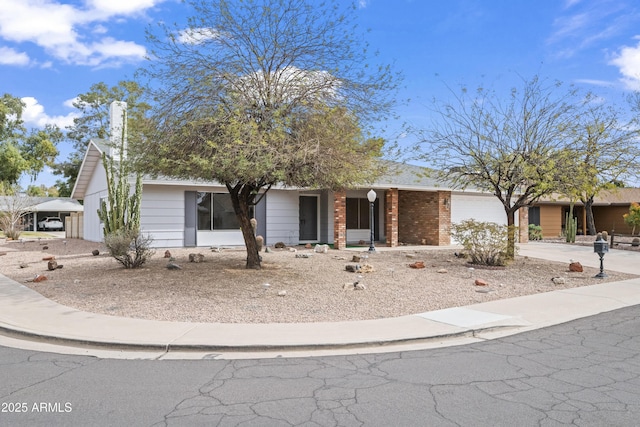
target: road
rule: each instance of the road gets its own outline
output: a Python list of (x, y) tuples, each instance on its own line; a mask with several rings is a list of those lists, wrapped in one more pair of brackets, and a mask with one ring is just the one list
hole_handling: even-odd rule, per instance
[(0, 426), (110, 425), (153, 426), (215, 425), (224, 426), (554, 426), (636, 426), (640, 424), (640, 306), (634, 306), (557, 326), (476, 344), (420, 351), (367, 355), (249, 360), (118, 360), (56, 354), (0, 347)]

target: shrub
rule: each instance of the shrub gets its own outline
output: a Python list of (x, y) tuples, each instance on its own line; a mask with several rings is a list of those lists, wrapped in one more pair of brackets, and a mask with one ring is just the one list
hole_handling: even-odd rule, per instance
[(452, 225), (452, 229), (451, 234), (454, 239), (463, 246), (472, 263), (477, 264), (493, 266), (502, 266), (506, 264), (508, 257), (508, 239), (507, 226), (491, 222), (479, 222), (472, 219)]
[(541, 240), (543, 239), (542, 228), (541, 226), (533, 224), (529, 224), (528, 229), (528, 234), (529, 240)]
[(109, 251), (110, 255), (123, 265), (127, 269), (140, 267), (156, 252), (149, 248), (152, 240), (149, 236), (142, 236), (139, 232), (122, 230), (105, 236), (105, 245)]
[(11, 216), (5, 213), (0, 212), (0, 228), (7, 239), (17, 240), (21, 234), (23, 230), (23, 219), (18, 217), (18, 221), (14, 221)]

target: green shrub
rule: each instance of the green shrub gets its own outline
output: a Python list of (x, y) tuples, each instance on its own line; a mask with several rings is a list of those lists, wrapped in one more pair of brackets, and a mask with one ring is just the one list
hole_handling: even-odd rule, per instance
[(508, 230), (507, 226), (491, 222), (479, 222), (472, 219), (451, 225), (451, 237), (464, 247), (466, 254), (471, 258), (471, 263), (476, 264), (494, 266), (502, 266), (506, 264), (508, 257)]
[(533, 224), (529, 224), (528, 229), (528, 236), (529, 240), (541, 240), (543, 239), (542, 228), (541, 226)]
[(105, 244), (111, 256), (123, 265), (127, 269), (140, 267), (156, 252), (149, 248), (152, 240), (149, 236), (142, 236), (139, 232), (133, 231), (120, 230), (105, 236)]

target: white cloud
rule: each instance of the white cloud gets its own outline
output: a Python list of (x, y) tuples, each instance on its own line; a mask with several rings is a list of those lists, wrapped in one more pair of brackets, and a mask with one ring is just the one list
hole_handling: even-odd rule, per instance
[(617, 67), (622, 75), (621, 81), (625, 84), (626, 87), (632, 90), (640, 90), (640, 42), (634, 47), (625, 46), (620, 49), (618, 54), (611, 59), (609, 63)]
[(0, 38), (16, 43), (32, 43), (38, 45), (50, 56), (68, 63), (94, 66), (142, 60), (145, 54), (144, 47), (128, 40), (116, 40), (108, 36), (108, 23), (118, 17), (123, 18), (139, 15), (165, 0), (88, 0), (83, 7), (65, 4), (60, 0), (2, 0), (0, 4)]
[(20, 99), (25, 103), (25, 107), (23, 111), (23, 120), (28, 127), (32, 127), (41, 128), (48, 124), (54, 124), (63, 129), (72, 124), (74, 118), (79, 117), (79, 113), (75, 112), (71, 112), (65, 116), (50, 116), (44, 112), (44, 107), (33, 97), (24, 97)]
[(178, 32), (177, 36), (177, 40), (181, 43), (186, 44), (199, 44), (209, 40), (215, 39), (221, 37), (218, 31), (212, 28), (194, 28), (192, 29), (188, 29)]
[(29, 65), (30, 61), (29, 57), (26, 53), (17, 51), (11, 48), (5, 47), (0, 46), (0, 64), (7, 65), (16, 65), (20, 66)]

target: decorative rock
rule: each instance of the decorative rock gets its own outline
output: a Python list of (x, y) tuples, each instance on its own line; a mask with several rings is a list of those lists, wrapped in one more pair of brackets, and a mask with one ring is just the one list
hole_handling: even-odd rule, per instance
[(19, 265), (20, 268), (23, 269), (28, 267), (28, 264), (24, 262), (21, 262)]
[(42, 250), (48, 250), (49, 248), (49, 247), (45, 245), (45, 246), (42, 247)]
[(48, 278), (46, 276), (42, 275), (37, 275), (32, 281), (37, 283), (40, 282), (48, 280)]
[(417, 269), (421, 269), (425, 268), (425, 265), (423, 261), (417, 261), (409, 265), (409, 267), (412, 268)]
[(282, 249), (286, 247), (285, 243), (283, 242), (279, 242), (275, 243), (274, 247), (277, 249)]
[(297, 249), (293, 248), (289, 248), (289, 251), (294, 253), (297, 252)]
[(310, 243), (306, 243), (308, 244), (305, 244), (305, 249), (312, 249), (312, 245)]
[(315, 245), (314, 252), (318, 253), (322, 253), (327, 254), (329, 250), (329, 246), (326, 244), (322, 245), (319, 244)]
[(286, 296), (287, 292), (286, 290), (281, 290), (280, 292), (279, 290), (277, 295), (282, 297)]
[(164, 258), (171, 258), (171, 252), (168, 250), (166, 250), (164, 254)]
[(45, 261), (50, 261), (55, 259), (55, 257), (53, 256), (45, 256), (47, 257), (43, 257), (42, 260)]
[(204, 262), (204, 255), (200, 253), (196, 254), (195, 253), (191, 253), (190, 255), (189, 253), (189, 262), (199, 263)]
[(364, 273), (368, 273), (376, 271), (375, 270), (373, 266), (369, 264), (365, 264), (361, 266), (360, 272)]
[(357, 290), (366, 290), (366, 286), (363, 284), (358, 282), (354, 284), (354, 289)]
[(580, 262), (574, 261), (575, 262), (571, 262), (569, 266), (569, 271), (574, 272), (584, 272), (583, 267)]
[(448, 270), (444, 268), (440, 268), (442, 269), (439, 269), (435, 272), (442, 274), (447, 274), (448, 272)]
[(167, 264), (166, 268), (170, 270), (180, 270), (183, 268), (178, 265), (174, 263), (171, 262)]
[(52, 271), (56, 269), (57, 269), (58, 265), (56, 261), (55, 260), (51, 260), (49, 261), (47, 266), (48, 270)]
[(99, 250), (96, 249), (92, 251), (92, 255), (94, 256), (98, 256), (100, 254)]
[(310, 258), (312, 254), (297, 254), (296, 253), (295, 258)]
[(475, 286), (488, 286), (489, 284), (485, 280), (481, 279), (475, 279), (475, 283), (474, 281)]
[(410, 259), (411, 259), (415, 258), (415, 254), (405, 254), (406, 257)]
[(265, 249), (265, 253), (270, 253), (273, 251), (270, 249), (271, 248), (267, 246)]
[(554, 284), (558, 285), (562, 285), (566, 284), (566, 279), (563, 277), (554, 277), (551, 279)]
[(352, 262), (356, 262), (357, 263), (361, 262), (361, 257), (357, 255), (353, 255)]
[(264, 246), (264, 237), (260, 235), (258, 235), (257, 237), (256, 235), (256, 240), (257, 248), (258, 252), (261, 252)]
[(345, 270), (349, 272), (353, 272), (355, 273), (360, 271), (361, 267), (359, 264), (348, 264), (345, 266)]

